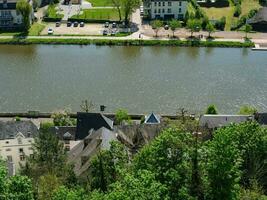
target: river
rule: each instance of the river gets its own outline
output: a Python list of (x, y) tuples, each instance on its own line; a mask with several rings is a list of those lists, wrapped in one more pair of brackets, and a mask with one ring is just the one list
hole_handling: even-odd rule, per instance
[(249, 49), (231, 48), (200, 48), (178, 47), (145, 47), (97, 46), (33, 45), (23, 46), (1, 45), (0, 50), (0, 112), (9, 112), (35, 110), (44, 111), (53, 111), (66, 108), (74, 112), (79, 111), (82, 100), (89, 99), (95, 104), (95, 110), (99, 111), (99, 105), (103, 104), (107, 106), (107, 111), (112, 112), (122, 107), (133, 113), (146, 113), (151, 111), (169, 114), (174, 114), (178, 108), (183, 107), (192, 112), (200, 113), (210, 104), (216, 104), (220, 113), (237, 113), (241, 105), (254, 105), (261, 111), (267, 111), (267, 71), (266, 52), (254, 52)]

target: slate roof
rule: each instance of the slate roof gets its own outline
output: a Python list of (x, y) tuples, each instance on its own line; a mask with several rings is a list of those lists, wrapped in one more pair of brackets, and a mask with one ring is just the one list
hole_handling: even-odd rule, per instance
[(76, 126), (55, 126), (50, 129), (50, 131), (58, 136), (60, 140), (69, 139), (71, 140), (75, 140), (76, 132)]
[(256, 121), (261, 125), (267, 125), (267, 113), (256, 113), (255, 116), (254, 115)]
[(159, 124), (160, 122), (160, 116), (158, 115), (156, 115), (152, 112), (151, 114), (146, 116), (145, 118), (145, 122), (143, 123), (148, 124)]
[(18, 133), (22, 133), (26, 138), (29, 137), (35, 137), (37, 136), (39, 131), (37, 127), (32, 121), (28, 120), (26, 121), (0, 121), (0, 140), (10, 139), (15, 137)]
[(85, 138), (89, 133), (90, 129), (97, 130), (101, 128), (104, 127), (110, 130), (113, 130), (113, 121), (102, 114), (100, 113), (77, 113), (77, 125), (76, 140), (80, 140)]
[(253, 24), (263, 22), (267, 22), (267, 7), (263, 7), (259, 9), (259, 10), (255, 15), (255, 16), (248, 20), (248, 22), (249, 24)]
[(221, 127), (226, 126), (232, 123), (239, 123), (251, 120), (255, 119), (254, 118), (254, 116), (248, 115), (202, 115), (200, 118), (200, 119), (199, 123), (201, 127), (206, 127), (212, 129)]

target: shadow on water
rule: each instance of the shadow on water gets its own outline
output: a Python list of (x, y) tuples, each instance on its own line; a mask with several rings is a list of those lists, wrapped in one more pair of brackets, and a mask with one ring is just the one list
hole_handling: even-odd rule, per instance
[(37, 46), (35, 45), (0, 45), (0, 54), (10, 55), (23, 56), (34, 56), (36, 53)]
[(187, 57), (194, 60), (198, 59), (198, 58), (200, 54), (200, 50), (202, 50), (198, 47), (186, 47), (184, 48), (186, 53)]

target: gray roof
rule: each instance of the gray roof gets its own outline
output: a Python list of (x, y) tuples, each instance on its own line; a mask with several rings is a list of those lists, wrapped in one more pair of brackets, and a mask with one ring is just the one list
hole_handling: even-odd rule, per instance
[(50, 129), (51, 132), (57, 135), (60, 140), (68, 139), (75, 140), (76, 130), (76, 126), (55, 126)]
[(200, 118), (200, 119), (199, 123), (201, 127), (206, 127), (212, 129), (221, 127), (226, 126), (232, 123), (239, 123), (251, 120), (255, 119), (254, 118), (254, 116), (248, 115), (202, 115)]
[(261, 125), (267, 125), (267, 113), (257, 113), (253, 116), (255, 116), (255, 120)]
[(145, 122), (143, 123), (148, 124), (156, 124), (160, 123), (160, 116), (155, 114), (152, 112), (151, 114), (145, 117)]
[(248, 22), (249, 24), (253, 24), (263, 22), (267, 22), (267, 7), (263, 7), (259, 9), (259, 10), (255, 15), (255, 16), (248, 20)]
[(37, 127), (32, 121), (28, 120), (26, 121), (0, 121), (0, 140), (9, 139), (14, 138), (18, 133), (22, 133), (26, 138), (29, 137), (34, 137), (38, 135), (38, 131), (39, 131)]

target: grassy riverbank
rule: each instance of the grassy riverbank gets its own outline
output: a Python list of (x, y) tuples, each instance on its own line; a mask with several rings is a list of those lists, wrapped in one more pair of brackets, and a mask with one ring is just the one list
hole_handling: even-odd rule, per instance
[(250, 42), (241, 42), (219, 41), (208, 41), (190, 40), (186, 41), (176, 40), (125, 40), (117, 39), (119, 40), (113, 39), (103, 39), (69, 38), (27, 38), (25, 39), (14, 38), (10, 39), (0, 39), (0, 44), (12, 44), (16, 45), (39, 44), (64, 44), (69, 45), (67, 44), (88, 45), (100, 45), (135, 46), (182, 46), (205, 47), (234, 47), (238, 48), (249, 47), (254, 47), (254, 43)]

